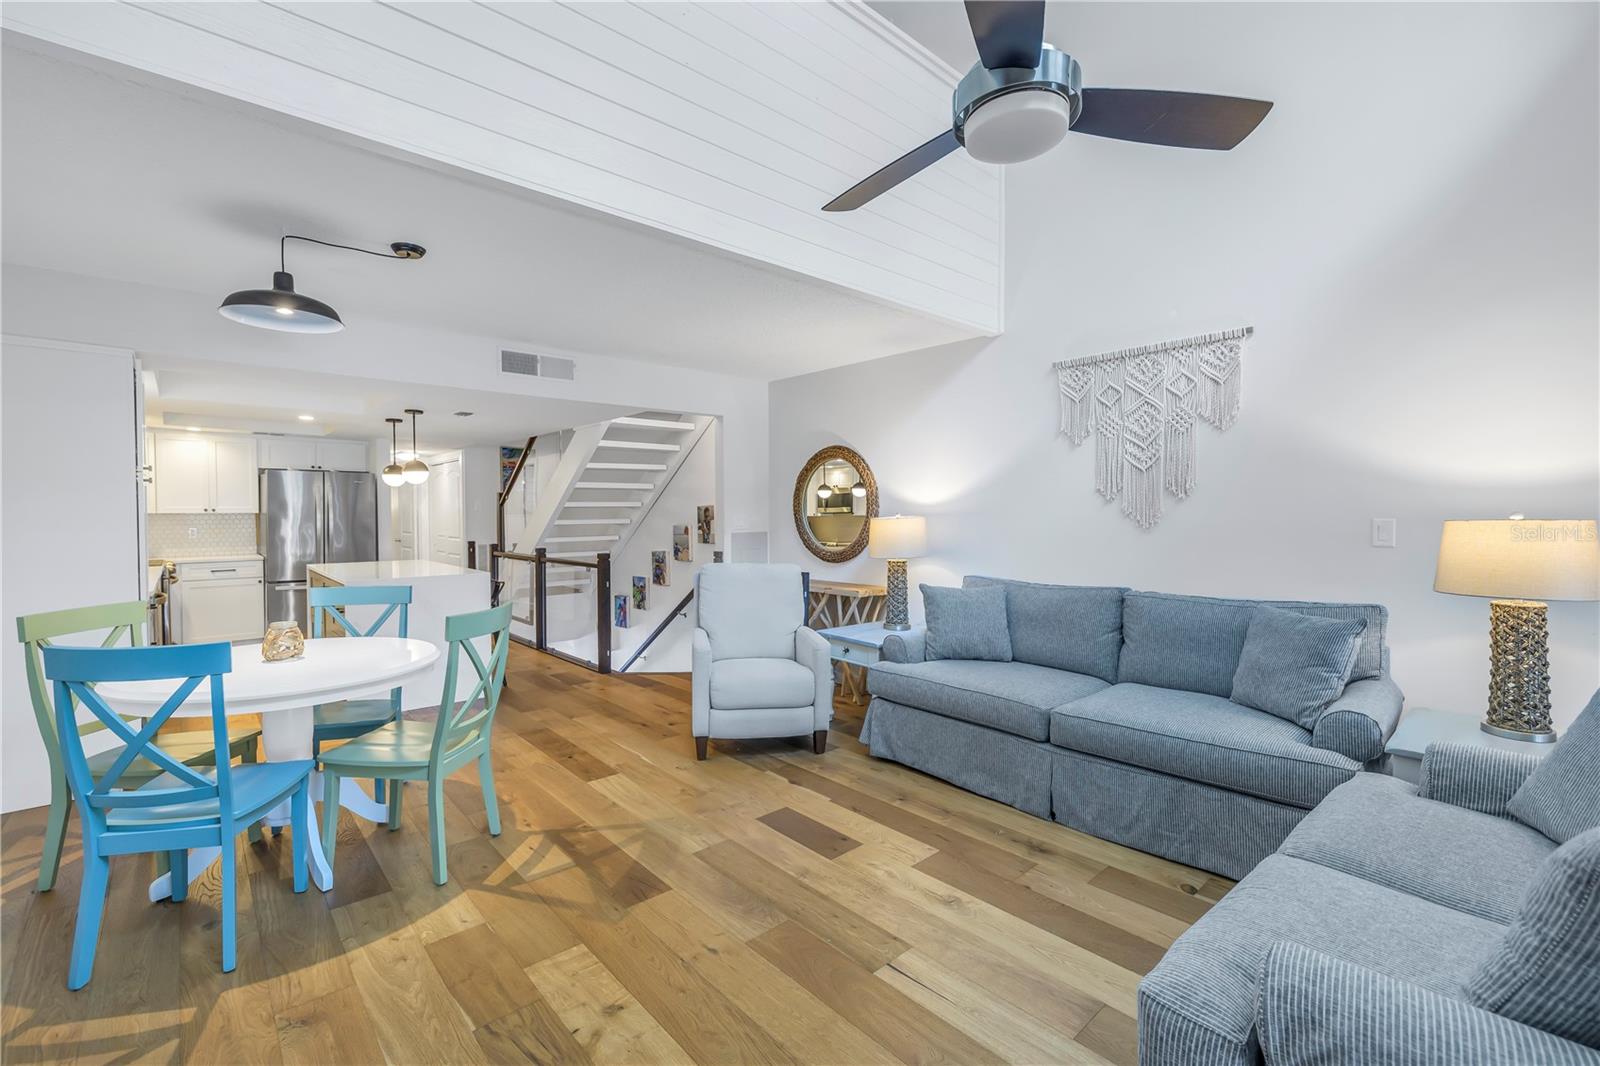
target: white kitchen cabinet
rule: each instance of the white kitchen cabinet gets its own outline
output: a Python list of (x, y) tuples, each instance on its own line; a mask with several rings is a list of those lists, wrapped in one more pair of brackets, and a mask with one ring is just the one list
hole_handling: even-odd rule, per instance
[(367, 443), (362, 441), (331, 440), (303, 437), (260, 437), (260, 467), (267, 468), (322, 470), (364, 471), (369, 469)]
[(260, 460), (259, 464), (261, 468), (314, 469), (317, 463), (316, 456), (317, 442), (311, 438), (279, 437), (259, 437)]
[(180, 580), (172, 586), (177, 608), (175, 639), (188, 644), (221, 641), (260, 640), (264, 631), (264, 591), (261, 577), (228, 577)]
[(156, 475), (153, 513), (196, 513), (209, 511), (211, 506), (213, 471), (212, 445), (208, 439), (189, 435), (160, 435), (156, 437), (155, 456)]
[(364, 441), (320, 440), (316, 442), (316, 468), (328, 470), (355, 471), (369, 471), (368, 447)]
[(153, 513), (256, 513), (258, 509), (258, 491), (255, 442), (253, 438), (202, 435), (187, 433), (157, 434), (155, 440)]

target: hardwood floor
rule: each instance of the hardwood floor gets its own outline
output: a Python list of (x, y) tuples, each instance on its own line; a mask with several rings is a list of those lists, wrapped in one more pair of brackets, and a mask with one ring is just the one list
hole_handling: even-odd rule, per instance
[(694, 761), (686, 675), (600, 676), (515, 646), (493, 745), (504, 833), (488, 837), (476, 781), (464, 771), (446, 785), (451, 883), (431, 884), (423, 802), (408, 802), (401, 832), (343, 818), (333, 893), (291, 894), (287, 836), (241, 847), (238, 970), (221, 974), (215, 866), (182, 904), (146, 902), (150, 858), (116, 859), (93, 983), (77, 994), (64, 987), (80, 872), (75, 825), (56, 891), (34, 891), (44, 809), (5, 816), (0, 867), (4, 1061), (8, 1062), (389, 1063), (1127, 1063), (1135, 1061), (1135, 985), (1170, 943), (1229, 887), (1228, 882), (1035, 819), (895, 764), (871, 760), (857, 741), (861, 708), (841, 701), (826, 755), (812, 755), (809, 740), (713, 744), (709, 761)]

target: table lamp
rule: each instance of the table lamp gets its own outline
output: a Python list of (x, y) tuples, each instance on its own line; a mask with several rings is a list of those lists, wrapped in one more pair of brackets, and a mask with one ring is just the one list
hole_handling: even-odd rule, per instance
[(906, 560), (922, 556), (926, 549), (926, 523), (922, 516), (896, 516), (870, 518), (868, 551), (871, 558), (887, 559), (887, 608), (884, 629), (894, 631), (909, 630), (907, 567)]
[(1549, 743), (1557, 738), (1551, 722), (1546, 600), (1600, 600), (1600, 547), (1595, 520), (1525, 520), (1517, 516), (1508, 520), (1449, 520), (1443, 524), (1434, 589), (1446, 593), (1490, 598), (1490, 673), (1488, 706), (1483, 731), (1501, 738)]

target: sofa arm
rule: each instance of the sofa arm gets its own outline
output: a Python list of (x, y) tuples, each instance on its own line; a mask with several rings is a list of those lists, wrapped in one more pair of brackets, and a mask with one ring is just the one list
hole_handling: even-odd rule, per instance
[(1508, 817), (1507, 804), (1525, 780), (1540, 764), (1540, 758), (1530, 753), (1484, 748), (1467, 743), (1446, 743), (1428, 744), (1423, 756), (1418, 783), (1419, 797), (1500, 817)]
[(1315, 724), (1312, 740), (1313, 746), (1337, 752), (1361, 763), (1367, 763), (1380, 758), (1397, 725), (1403, 704), (1403, 693), (1390, 677), (1357, 680), (1349, 684), (1337, 699), (1321, 712)]
[(1352, 1062), (1405, 1064), (1418, 1066), (1600, 1066), (1600, 1052), (1452, 998), (1288, 941), (1274, 943), (1264, 962), (1259, 987), (1256, 1029), (1267, 1066), (1343, 1066)]
[(811, 628), (802, 626), (796, 632), (796, 660), (813, 672), (815, 683), (813, 731), (827, 730), (833, 716), (833, 672), (828, 641)]
[(708, 632), (696, 626), (692, 638), (691, 663), (691, 711), (692, 733), (695, 737), (709, 737), (709, 678), (712, 662), (711, 649)]
[(890, 633), (886, 636), (881, 649), (881, 657), (884, 661), (896, 663), (915, 663), (924, 661), (925, 655), (926, 630), (924, 626), (916, 626), (909, 630)]

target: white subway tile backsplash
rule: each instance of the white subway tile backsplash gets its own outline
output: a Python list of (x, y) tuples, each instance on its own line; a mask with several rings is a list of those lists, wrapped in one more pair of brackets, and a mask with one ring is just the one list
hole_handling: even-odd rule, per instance
[(236, 552), (250, 554), (257, 551), (257, 516), (253, 514), (152, 514), (148, 516), (148, 557), (165, 559)]

